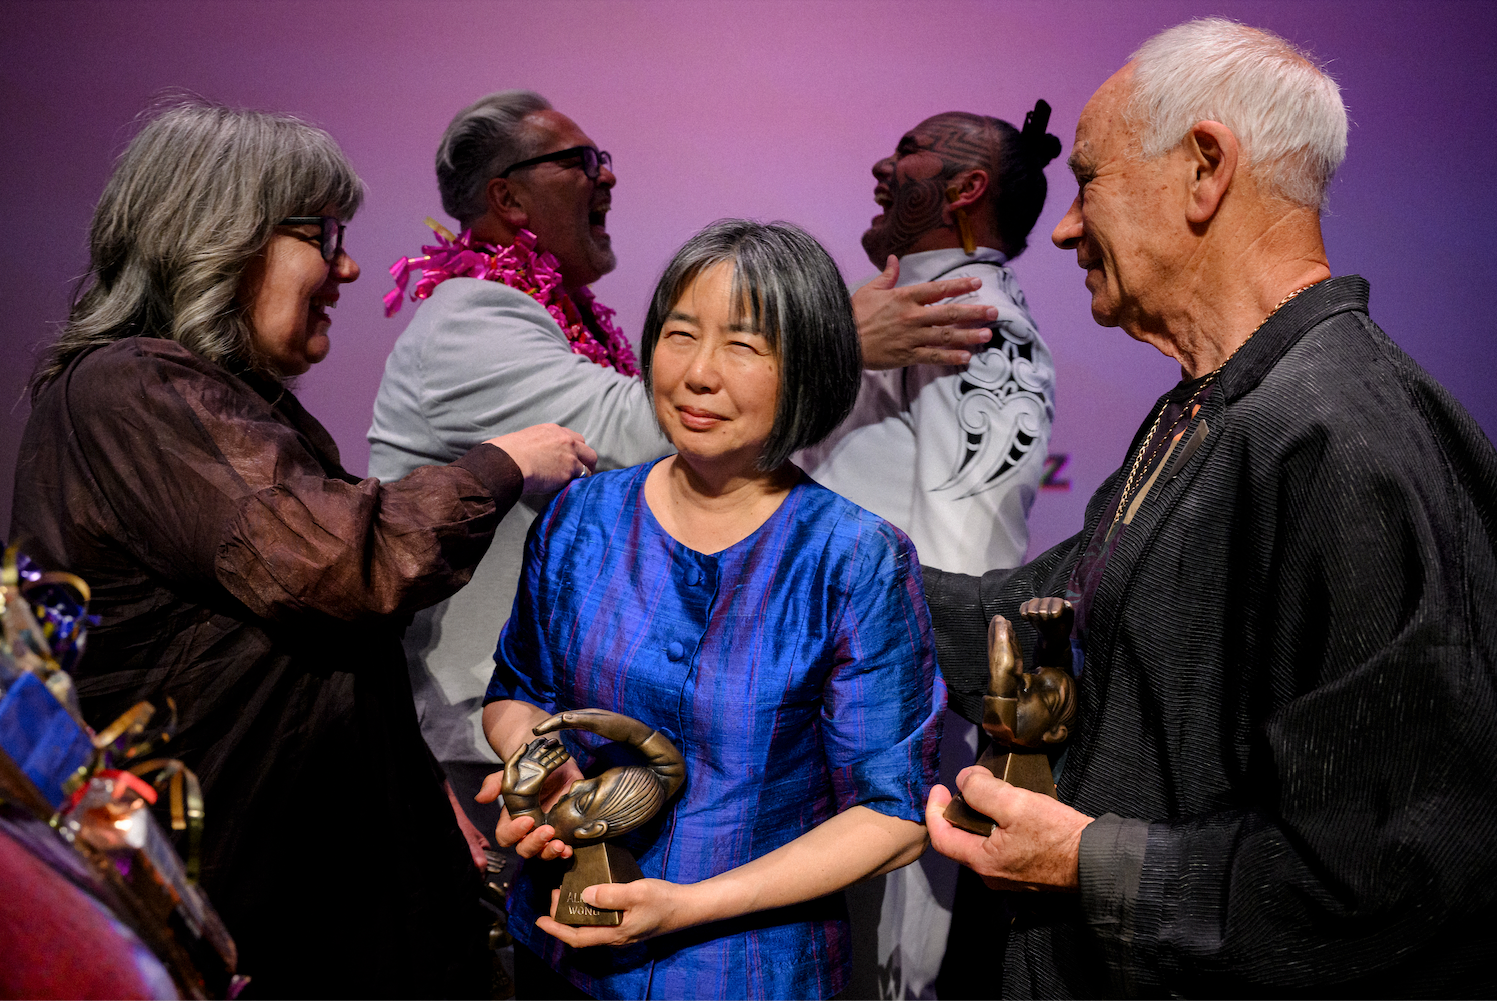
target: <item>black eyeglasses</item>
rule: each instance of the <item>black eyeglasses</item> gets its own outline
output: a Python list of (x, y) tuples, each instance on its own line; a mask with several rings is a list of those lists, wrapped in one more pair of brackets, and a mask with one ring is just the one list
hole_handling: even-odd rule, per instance
[(511, 165), (499, 174), (498, 178), (507, 178), (513, 171), (547, 162), (561, 161), (576, 158), (586, 177), (590, 180), (596, 180), (602, 168), (611, 168), (611, 155), (592, 146), (578, 146), (524, 160)]
[[(320, 215), (322, 216), (299, 216), (283, 218), (277, 225), (291, 226), (316, 224), (320, 226), (320, 235), (317, 239), (323, 260), (331, 263), (338, 255), (342, 248), (345, 225), (335, 216)], [(301, 237), (312, 243), (312, 237)]]

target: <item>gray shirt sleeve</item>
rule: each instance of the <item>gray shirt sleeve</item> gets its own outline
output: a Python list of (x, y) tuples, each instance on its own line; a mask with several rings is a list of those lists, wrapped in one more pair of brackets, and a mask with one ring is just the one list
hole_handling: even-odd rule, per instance
[(670, 447), (655, 423), (652, 401), (642, 382), (571, 352), (565, 334), (543, 306), (524, 293), (493, 282), (456, 277), (441, 284), (421, 306), (387, 362), (370, 429), (371, 474), (382, 479), (396, 478), (423, 464), (450, 461), (486, 439), (541, 423), (556, 423), (579, 432), (599, 454), (599, 469), (626, 467), (669, 453)]

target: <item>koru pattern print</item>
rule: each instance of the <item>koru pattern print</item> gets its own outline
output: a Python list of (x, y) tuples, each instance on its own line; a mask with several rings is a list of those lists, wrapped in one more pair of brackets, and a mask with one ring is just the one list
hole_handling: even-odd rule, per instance
[[(934, 490), (954, 492), (958, 500), (992, 489), (1012, 473), (1035, 447), (1052, 407), (1045, 371), (1034, 364), (1034, 334), (1031, 328), (1018, 327), (1001, 321), (993, 326), (994, 336), (987, 349), (972, 358), (955, 388), (957, 396), (956, 416), (965, 440), (949, 477)], [(1023, 294), (1010, 272), (1000, 268), (998, 281), (1006, 294), (1026, 310)]]

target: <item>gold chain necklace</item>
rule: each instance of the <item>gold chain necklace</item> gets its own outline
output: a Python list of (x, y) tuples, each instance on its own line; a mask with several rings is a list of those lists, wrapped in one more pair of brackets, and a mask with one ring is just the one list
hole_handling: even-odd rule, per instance
[(1169, 400), (1163, 403), (1151, 426), (1148, 434), (1131, 467), (1109, 530), (1109, 535), (1115, 530), (1133, 495), (1137, 479), (1141, 470), (1152, 466), (1153, 458), (1163, 446), (1164, 442), (1171, 440), (1182, 418), (1188, 422), (1198, 401), (1207, 388), (1211, 386), (1224, 367), (1279, 309), (1305, 290), (1320, 282), (1316, 282), (1294, 290), (1284, 297), (1227, 358), (1208, 374), (1176, 417), (1165, 435), (1155, 440), (1164, 415), (1169, 410)]

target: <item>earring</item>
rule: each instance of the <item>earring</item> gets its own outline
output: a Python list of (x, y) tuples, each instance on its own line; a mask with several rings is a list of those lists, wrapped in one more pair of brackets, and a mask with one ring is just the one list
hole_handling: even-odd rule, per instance
[[(975, 239), (968, 216), (964, 208), (958, 207), (952, 210), (955, 221), (957, 225), (963, 249), (968, 256), (974, 255), (976, 248)], [(957, 201), (960, 196), (959, 187), (953, 186), (946, 189), (946, 198), (949, 203)]]

